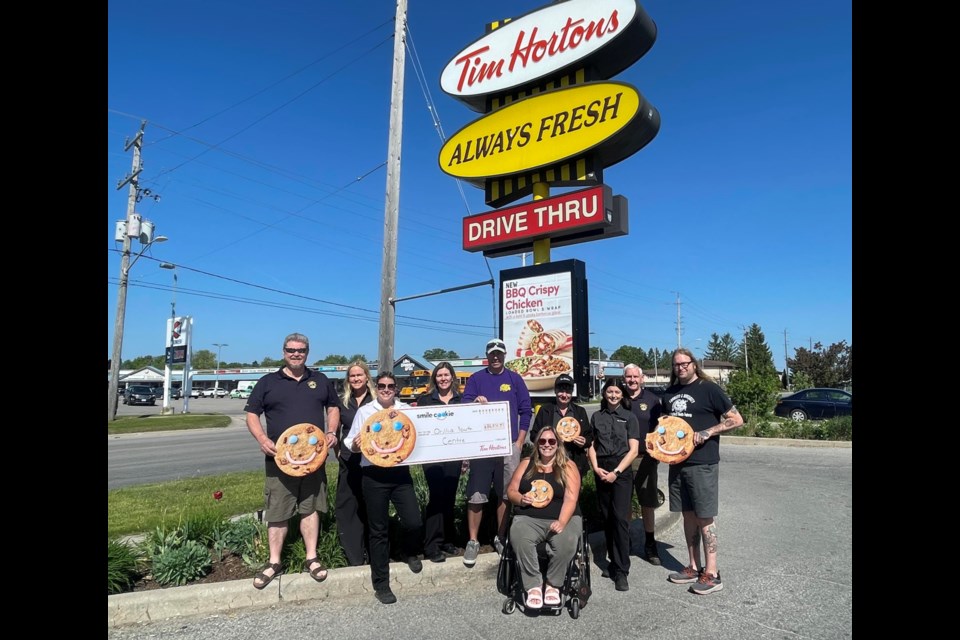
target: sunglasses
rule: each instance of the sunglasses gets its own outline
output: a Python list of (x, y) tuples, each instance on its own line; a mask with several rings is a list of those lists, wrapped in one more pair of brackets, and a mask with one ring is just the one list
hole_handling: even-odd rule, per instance
[(543, 438), (538, 440), (538, 445), (542, 445), (550, 446), (558, 444), (556, 439), (548, 438)]
[(377, 385), (377, 389), (380, 390), (392, 390), (396, 388), (396, 384), (391, 383), (391, 384), (378, 383)]
[(307, 348), (286, 348), (285, 346), (284, 351), (288, 354), (292, 354), (296, 353), (301, 354), (306, 354), (308, 350)]

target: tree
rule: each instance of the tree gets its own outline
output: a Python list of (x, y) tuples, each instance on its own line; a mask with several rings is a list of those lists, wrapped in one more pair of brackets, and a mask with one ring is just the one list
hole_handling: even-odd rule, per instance
[[(803, 374), (809, 379), (813, 386), (842, 388), (848, 386), (852, 387), (852, 346), (848, 346), (846, 341), (832, 344), (825, 350), (820, 342), (815, 343), (812, 351), (802, 347), (795, 349), (795, 357), (786, 359), (791, 372), (791, 380), (795, 375)], [(792, 384), (794, 388), (799, 388)]]
[(744, 340), (736, 354), (734, 362), (740, 367), (750, 372), (765, 376), (771, 376), (777, 379), (777, 371), (773, 361), (772, 352), (766, 343), (765, 337), (759, 325), (753, 324), (748, 329)]
[(726, 390), (734, 404), (742, 414), (745, 421), (755, 421), (759, 418), (764, 418), (772, 412), (779, 394), (780, 386), (777, 376), (764, 375), (753, 372), (751, 363), (751, 372), (739, 370), (732, 372), (726, 386)]
[(632, 363), (645, 368), (649, 362), (647, 356), (641, 348), (627, 345), (622, 345), (614, 351), (610, 359), (622, 361), (625, 364)]
[(459, 359), (460, 357), (455, 351), (445, 350), (441, 348), (432, 348), (424, 351), (423, 356), (426, 360), (437, 362), (447, 360)]
[(258, 366), (255, 362), (253, 366), (262, 368), (278, 368), (284, 365), (283, 360), (271, 358), (272, 357), (264, 357)]
[(716, 333), (712, 333), (706, 351), (703, 356), (704, 359), (732, 362), (736, 362), (739, 345), (729, 332), (721, 336)]
[(214, 369), (217, 364), (216, 360), (217, 354), (210, 350), (202, 349), (193, 353), (191, 360), (191, 368), (195, 370), (200, 369)]
[(312, 366), (329, 365), (344, 365), (349, 363), (351, 361), (346, 356), (338, 354), (329, 354), (321, 359), (316, 361)]

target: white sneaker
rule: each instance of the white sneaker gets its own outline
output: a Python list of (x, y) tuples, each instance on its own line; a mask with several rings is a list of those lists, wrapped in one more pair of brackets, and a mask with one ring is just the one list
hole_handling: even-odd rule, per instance
[(466, 546), (463, 557), (463, 563), (467, 566), (473, 566), (476, 562), (479, 552), (480, 546), (478, 541), (474, 540), (470, 540)]

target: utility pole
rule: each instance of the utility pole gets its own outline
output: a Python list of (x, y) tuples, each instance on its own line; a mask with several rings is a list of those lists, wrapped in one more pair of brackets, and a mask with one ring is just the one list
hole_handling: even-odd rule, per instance
[(785, 363), (784, 372), (786, 383), (787, 390), (789, 391), (790, 387), (789, 376), (788, 354), (787, 339), (787, 331), (785, 328), (784, 333), (784, 343)]
[(126, 216), (126, 228), (123, 235), (123, 244), (120, 281), (118, 292), (118, 299), (114, 333), (114, 341), (111, 362), (111, 373), (108, 388), (108, 423), (116, 419), (118, 399), (119, 376), (125, 317), (127, 287), (130, 265), (131, 241), (131, 227), (133, 223), (138, 192), (138, 176), (142, 170), (141, 161), (141, 150), (146, 121), (144, 119), (138, 132), (132, 141), (128, 141), (123, 151), (134, 147), (131, 174), (118, 184), (117, 190), (129, 183), (128, 201)]
[(677, 347), (678, 349), (682, 347), (681, 338), (681, 327), (680, 296), (679, 292), (675, 292), (677, 297), (676, 299), (677, 313), (676, 329), (677, 333)]
[(745, 362), (745, 369), (747, 373), (749, 373), (748, 352), (747, 331), (747, 327), (741, 327), (744, 332), (744, 338), (743, 343)]
[(384, 239), (378, 356), (378, 372), (393, 371), (393, 356), (395, 321), (394, 299), (396, 292), (397, 237), (401, 156), (405, 47), (407, 0), (397, 0), (395, 24), (393, 72), (389, 132), (386, 195), (384, 222)]

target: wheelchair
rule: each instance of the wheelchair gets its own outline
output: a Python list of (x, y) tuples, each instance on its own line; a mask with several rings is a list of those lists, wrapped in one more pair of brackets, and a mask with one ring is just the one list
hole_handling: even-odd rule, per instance
[[(571, 618), (577, 619), (592, 593), (590, 577), (590, 555), (588, 537), (588, 528), (585, 523), (576, 551), (567, 569), (563, 584), (559, 589), (561, 597), (559, 605), (544, 605), (537, 611), (559, 615), (568, 607)], [(513, 549), (508, 534), (504, 544), (498, 567), (497, 586), (499, 593), (506, 597), (502, 605), (502, 613), (511, 615), (518, 606), (526, 610), (525, 594), (520, 574), (519, 562)], [(548, 559), (545, 542), (541, 542), (537, 547), (541, 574), (545, 574)]]

